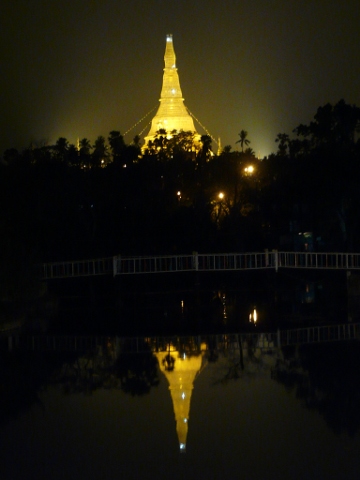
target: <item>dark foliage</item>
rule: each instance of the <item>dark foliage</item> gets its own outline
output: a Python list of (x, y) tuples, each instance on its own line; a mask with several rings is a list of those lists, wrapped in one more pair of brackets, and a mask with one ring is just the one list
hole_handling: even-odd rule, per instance
[(280, 366), (276, 373), (276, 378), (290, 390), (295, 390), (297, 396), (307, 408), (319, 411), (331, 429), (338, 434), (345, 432), (352, 436), (358, 432), (360, 425), (360, 352), (357, 341), (353, 343), (332, 343), (303, 346), (296, 356), (289, 354), (285, 365)]

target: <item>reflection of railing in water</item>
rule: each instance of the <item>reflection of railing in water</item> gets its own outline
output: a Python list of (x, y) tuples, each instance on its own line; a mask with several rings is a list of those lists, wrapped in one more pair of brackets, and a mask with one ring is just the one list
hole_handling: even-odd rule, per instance
[(360, 324), (348, 324), (319, 326), (262, 333), (245, 333), (187, 336), (139, 337), (78, 336), (54, 335), (11, 335), (2, 338), (2, 349), (15, 350), (46, 351), (89, 352), (109, 351), (117, 353), (138, 353), (151, 351), (155, 352), (166, 351), (171, 345), (181, 352), (192, 354), (203, 352), (216, 352), (239, 350), (240, 344), (243, 349), (249, 348), (253, 349), (268, 350), (286, 346), (335, 341), (360, 340)]
[(120, 255), (99, 259), (60, 262), (44, 264), (39, 267), (39, 275), (45, 279), (62, 278), (112, 274), (117, 275), (168, 273), (198, 271), (202, 272), (221, 271), (256, 270), (271, 269), (276, 271), (280, 268), (360, 270), (360, 253), (296, 252), (281, 252), (273, 251), (243, 253), (201, 254), (196, 253), (185, 255), (172, 255), (140, 257), (124, 257)]
[(317, 343), (333, 341), (352, 340), (360, 340), (360, 323), (349, 323), (339, 325), (317, 326), (288, 330), (279, 332), (281, 346)]

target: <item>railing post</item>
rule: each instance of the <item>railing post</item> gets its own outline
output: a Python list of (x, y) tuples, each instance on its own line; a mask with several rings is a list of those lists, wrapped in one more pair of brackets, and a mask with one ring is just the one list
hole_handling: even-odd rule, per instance
[(198, 252), (194, 251), (193, 254), (193, 269), (197, 271), (198, 271), (199, 265), (198, 256)]
[(265, 267), (268, 267), (269, 265), (269, 253), (268, 249), (265, 249)]
[(274, 260), (275, 271), (278, 272), (279, 260), (278, 256), (278, 252), (277, 250), (273, 250)]
[(121, 265), (120, 260), (121, 262), (121, 255), (118, 255), (113, 257), (113, 275), (114, 277), (121, 272), (117, 271), (121, 269), (118, 268), (118, 265)]

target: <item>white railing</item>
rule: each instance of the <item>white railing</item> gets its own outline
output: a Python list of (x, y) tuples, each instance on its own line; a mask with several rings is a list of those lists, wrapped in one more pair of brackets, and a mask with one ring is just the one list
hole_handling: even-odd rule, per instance
[(125, 337), (56, 335), (25, 335), (13, 334), (3, 338), (2, 347), (10, 350), (57, 351), (90, 352), (99, 353), (99, 349), (104, 352), (128, 353), (159, 352), (168, 350), (170, 346), (181, 352), (197, 353), (211, 351), (217, 352), (239, 350), (240, 343), (243, 349), (253, 349), (270, 350), (286, 346), (337, 341), (360, 340), (360, 324), (349, 323), (336, 325), (318, 326), (272, 332), (219, 334), (188, 336)]
[(360, 323), (349, 323), (347, 324), (320, 326), (316, 326), (304, 328), (287, 330), (278, 332), (279, 336), (278, 342), (281, 346), (285, 346), (318, 343), (334, 341), (351, 340), (360, 340)]
[(39, 266), (39, 275), (44, 279), (66, 278), (71, 277), (89, 276), (98, 275), (113, 274), (113, 257), (109, 257), (107, 258), (74, 261), (47, 263)]
[(319, 269), (360, 269), (360, 253), (340, 253), (334, 252), (330, 253), (318, 252), (277, 252), (278, 260), (278, 268), (296, 268)]
[(360, 270), (360, 253), (348, 253), (298, 252), (290, 252), (267, 251), (263, 252), (206, 254), (195, 253), (184, 255), (149, 256), (133, 257), (124, 257), (119, 255), (102, 259), (98, 259), (51, 263), (43, 264), (40, 268), (40, 276), (45, 279), (73, 277), (110, 274), (117, 275), (124, 275), (185, 272), (192, 271), (206, 272), (215, 271), (229, 271), (271, 269), (277, 270), (282, 268), (311, 269), (325, 269)]

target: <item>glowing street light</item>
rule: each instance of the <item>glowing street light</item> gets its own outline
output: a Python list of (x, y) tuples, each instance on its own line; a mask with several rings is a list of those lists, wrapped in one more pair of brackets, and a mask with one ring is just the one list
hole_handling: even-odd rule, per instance
[(218, 198), (221, 200), (225, 199), (224, 198), (224, 194), (225, 193), (221, 192), (218, 194)]
[(252, 165), (247, 166), (249, 167), (245, 167), (244, 171), (245, 173), (245, 175), (252, 175), (254, 171), (254, 166)]

